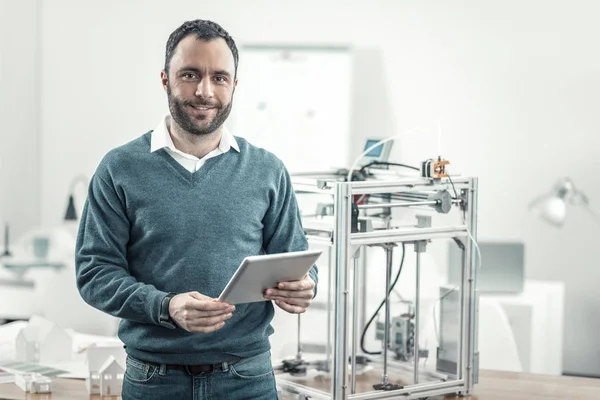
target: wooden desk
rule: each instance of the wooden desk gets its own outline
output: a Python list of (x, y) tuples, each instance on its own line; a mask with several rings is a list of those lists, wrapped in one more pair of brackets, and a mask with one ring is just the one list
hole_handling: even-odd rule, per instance
[[(439, 397), (432, 397), (428, 400), (449, 400), (453, 399), (474, 400), (600, 400), (600, 379), (594, 379), (570, 377), (561, 377), (516, 373), (511, 373), (491, 371), (480, 371), (480, 382), (475, 388), (475, 395), (462, 398), (454, 396)], [(36, 395), (26, 394), (13, 384), (0, 384), (0, 400), (8, 399), (13, 400), (98, 400), (102, 399), (119, 400), (121, 397), (104, 397), (87, 395), (84, 380), (53, 379), (53, 393), (49, 395)]]
[(107, 399), (116, 400), (121, 400), (121, 397), (103, 397), (95, 395), (89, 395), (84, 380), (56, 378), (52, 378), (52, 389), (54, 391), (50, 394), (30, 394), (24, 392), (14, 384), (0, 384), (0, 400), (50, 400), (80, 400), (78, 399), (95, 400)]

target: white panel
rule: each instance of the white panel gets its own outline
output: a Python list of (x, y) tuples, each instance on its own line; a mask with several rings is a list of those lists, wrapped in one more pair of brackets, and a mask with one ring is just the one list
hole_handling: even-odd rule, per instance
[(345, 49), (311, 48), (295, 48), (253, 47), (242, 48), (240, 57), (243, 61), (239, 71), (239, 85), (235, 95), (235, 109), (229, 124), (234, 134), (244, 137), (252, 143), (271, 151), (281, 158), (291, 172), (314, 171), (346, 166), (348, 157), (348, 145), (350, 138), (351, 52)]

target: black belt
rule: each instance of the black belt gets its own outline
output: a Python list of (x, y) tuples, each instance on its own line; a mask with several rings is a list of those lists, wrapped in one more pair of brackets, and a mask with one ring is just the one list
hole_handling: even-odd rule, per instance
[[(212, 364), (190, 365), (166, 365), (166, 369), (176, 370), (180, 370), (185, 371), (193, 375), (203, 373), (208, 373), (216, 371), (220, 371), (223, 370), (223, 363), (218, 363), (216, 364)], [(234, 358), (225, 362), (229, 365), (235, 364), (241, 360), (241, 358)]]

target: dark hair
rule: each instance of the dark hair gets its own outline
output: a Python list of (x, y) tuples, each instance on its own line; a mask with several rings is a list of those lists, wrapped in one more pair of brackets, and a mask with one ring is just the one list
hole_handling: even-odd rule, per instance
[(197, 39), (209, 41), (218, 38), (223, 38), (226, 42), (232, 53), (234, 58), (235, 72), (237, 76), (237, 72), (239, 57), (238, 50), (234, 41), (227, 31), (223, 29), (220, 25), (212, 21), (198, 19), (191, 21), (186, 21), (174, 31), (170, 35), (166, 45), (165, 60), (164, 69), (168, 76), (170, 62), (177, 45), (186, 37), (194, 33)]

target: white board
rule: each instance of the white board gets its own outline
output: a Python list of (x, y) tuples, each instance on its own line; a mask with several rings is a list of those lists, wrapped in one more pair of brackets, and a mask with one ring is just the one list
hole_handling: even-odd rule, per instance
[(350, 50), (342, 47), (299, 47), (243, 46), (240, 50), (240, 62), (238, 72), (239, 83), (235, 93), (233, 111), (228, 124), (234, 135), (243, 137), (253, 144), (271, 151), (281, 158), (291, 173), (320, 171), (348, 166), (350, 136), (352, 59)]

